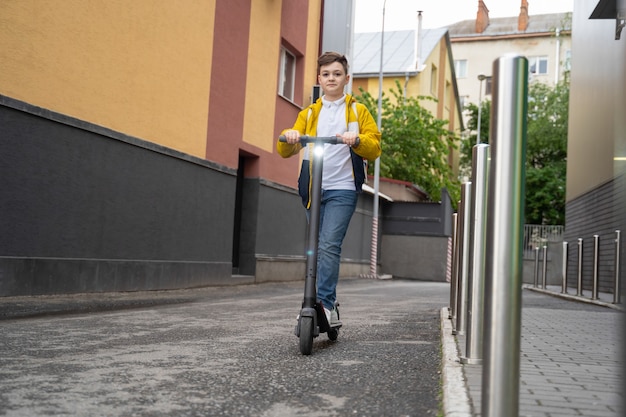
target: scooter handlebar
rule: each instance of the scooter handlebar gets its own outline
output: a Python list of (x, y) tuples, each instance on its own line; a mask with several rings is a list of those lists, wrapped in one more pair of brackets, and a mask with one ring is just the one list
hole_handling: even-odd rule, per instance
[[(341, 137), (332, 136), (330, 137), (318, 137), (306, 135), (300, 135), (300, 142), (304, 145), (311, 143), (318, 143), (339, 144), (343, 144), (343, 141)], [(285, 135), (279, 135), (279, 142), (287, 142)], [(354, 146), (358, 146), (361, 138), (357, 137)]]

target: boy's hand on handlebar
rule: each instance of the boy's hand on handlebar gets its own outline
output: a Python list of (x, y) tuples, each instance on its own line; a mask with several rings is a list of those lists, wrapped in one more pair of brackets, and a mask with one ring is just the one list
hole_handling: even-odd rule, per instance
[(342, 139), (343, 143), (351, 147), (359, 144), (359, 140), (358, 136), (356, 132), (351, 132), (347, 131), (349, 132), (345, 132), (342, 134), (338, 134), (336, 135), (337, 137)]
[(300, 142), (300, 132), (296, 130), (288, 130), (284, 132), (284, 135), (287, 143), (292, 144), (294, 144)]

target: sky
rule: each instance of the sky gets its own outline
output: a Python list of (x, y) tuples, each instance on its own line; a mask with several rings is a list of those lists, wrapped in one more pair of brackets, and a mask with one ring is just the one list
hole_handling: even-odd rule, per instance
[[(385, 8), (385, 30), (398, 30), (415, 29), (417, 25), (417, 11), (422, 10), (422, 27), (426, 29), (446, 26), (464, 20), (475, 19), (478, 6), (478, 0), (356, 0), (355, 19), (355, 32), (380, 32), (382, 28), (382, 19), (383, 3)], [(529, 15), (565, 12), (573, 12), (573, 0), (528, 0)], [(521, 0), (483, 0), (489, 11), (489, 17), (511, 17), (519, 15)]]

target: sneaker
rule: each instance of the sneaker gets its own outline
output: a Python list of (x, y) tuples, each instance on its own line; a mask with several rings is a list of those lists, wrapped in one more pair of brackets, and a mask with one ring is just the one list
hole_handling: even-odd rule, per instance
[[(332, 317), (332, 311), (324, 307), (324, 310), (327, 321), (330, 325)], [(333, 311), (335, 311), (334, 309)]]
[(339, 313), (337, 308), (332, 309), (334, 310), (330, 310), (330, 316), (329, 321), (328, 321), (331, 327), (335, 327), (339, 325), (341, 325), (341, 321), (339, 319)]

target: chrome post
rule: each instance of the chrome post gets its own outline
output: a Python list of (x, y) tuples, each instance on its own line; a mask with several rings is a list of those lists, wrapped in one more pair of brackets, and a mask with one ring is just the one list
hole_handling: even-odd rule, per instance
[(593, 270), (592, 294), (591, 299), (593, 300), (598, 300), (598, 291), (599, 269), (599, 235), (593, 235), (594, 241), (594, 247)]
[(510, 54), (499, 58), (493, 64), (494, 87), (492, 97), (490, 134), (491, 158), (489, 174), (489, 190), (486, 252), (488, 256), (485, 271), (485, 336), (484, 341), (481, 408), (483, 417), (517, 417), (519, 413), (521, 322), (522, 255), (523, 243), (525, 163), (527, 128), (528, 62), (524, 56)]
[(568, 259), (568, 242), (563, 242), (563, 248), (562, 269), (562, 291), (560, 291), (564, 294), (567, 294), (567, 281)]
[(453, 324), (456, 319), (456, 315), (457, 285), (457, 263), (458, 259), (457, 252), (457, 221), (458, 214), (453, 212), (452, 219), (452, 263), (451, 274), (450, 291), (449, 314), (449, 319), (453, 320)]
[(615, 250), (615, 264), (614, 268), (615, 272), (614, 285), (614, 292), (613, 303), (617, 304), (621, 302), (621, 298), (620, 271), (620, 251), (621, 231), (616, 229)]
[(546, 290), (547, 286), (547, 246), (544, 245), (542, 249), (543, 260), (542, 261), (542, 289)]
[(583, 238), (578, 238), (578, 257), (577, 290), (577, 296), (581, 296), (582, 294), (582, 274), (583, 252)]
[(473, 364), (482, 364), (483, 336), (484, 294), (484, 273), (486, 253), (485, 248), (487, 209), (489, 144), (478, 144), (473, 147), (472, 177), (471, 182), (473, 186), (471, 205), (472, 220), (470, 224), (470, 235), (468, 297), (468, 305), (466, 333), (466, 356), (460, 359), (462, 363)]
[(456, 334), (464, 335), (466, 330), (467, 306), (468, 278), (469, 244), (469, 240), (471, 213), (471, 182), (466, 182), (461, 185), (461, 205), (459, 227), (458, 231), (459, 236), (458, 289)]
[(538, 287), (538, 281), (539, 261), (539, 246), (534, 249), (535, 254), (534, 263), (534, 278), (533, 285), (535, 288)]

